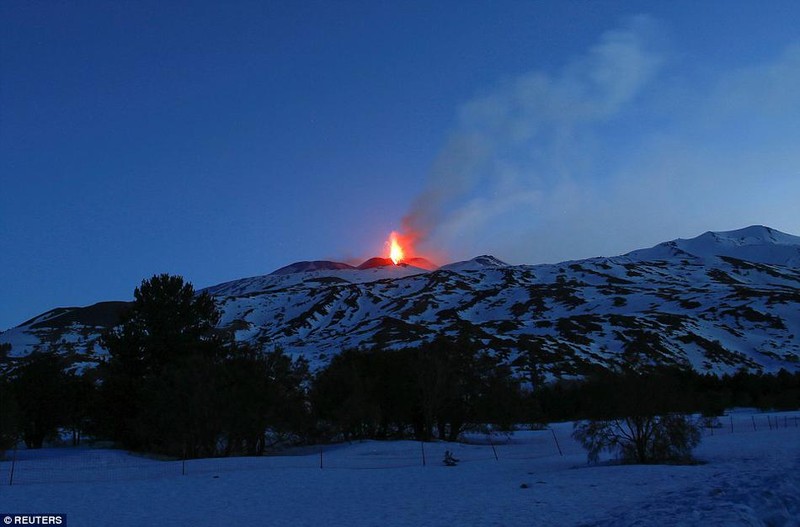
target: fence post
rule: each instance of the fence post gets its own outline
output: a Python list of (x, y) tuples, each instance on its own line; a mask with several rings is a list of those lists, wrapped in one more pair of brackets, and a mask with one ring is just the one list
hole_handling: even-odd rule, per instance
[(489, 442), (491, 447), (493, 451), (494, 456), (497, 462), (498, 461), (499, 461), (498, 455), (496, 451), (495, 447), (491, 438), (491, 433), (489, 433), (488, 436)]
[(11, 466), (10, 473), (9, 482), (9, 486), (13, 486), (13, 481), (17, 456), (17, 445), (15, 441), (14, 447)]
[(182, 475), (186, 476), (186, 455), (187, 457), (186, 451), (187, 453), (186, 445), (184, 444), (182, 460)]
[(756, 423), (755, 419), (753, 415), (751, 415), (752, 422), (754, 431), (757, 431)]
[(551, 426), (550, 430), (554, 438), (554, 440), (560, 455), (561, 456), (563, 457), (563, 453), (560, 447), (558, 440), (554, 431)]
[(733, 417), (734, 416), (730, 415), (730, 421), (731, 433), (733, 433)]
[(323, 469), (323, 449), (321, 445), (320, 448), (320, 469)]
[(426, 458), (424, 445), (424, 441), (420, 441), (422, 458), (422, 466), (425, 467), (426, 465)]
[(772, 418), (768, 415), (767, 415), (769, 430), (771, 430), (773, 429), (771, 419)]

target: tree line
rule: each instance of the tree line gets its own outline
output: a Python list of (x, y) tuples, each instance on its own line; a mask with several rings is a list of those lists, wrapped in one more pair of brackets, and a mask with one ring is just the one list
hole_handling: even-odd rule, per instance
[(636, 370), (628, 368), (598, 371), (581, 380), (564, 380), (542, 385), (536, 390), (532, 400), (534, 413), (549, 421), (584, 419), (599, 419), (629, 414), (638, 411), (644, 405), (656, 413), (675, 412), (720, 416), (726, 409), (736, 407), (752, 407), (762, 410), (787, 410), (800, 408), (800, 370), (792, 373), (784, 369), (772, 374), (741, 370), (733, 374), (716, 375), (699, 373), (691, 369), (672, 366), (662, 366)]
[(633, 415), (665, 415), (676, 412), (716, 415), (727, 407), (800, 408), (800, 372), (769, 375), (744, 372), (719, 377), (676, 368), (602, 370), (584, 379), (529, 385), (500, 357), (484, 349), (477, 340), (441, 336), (420, 346), (397, 349), (379, 348), (344, 350), (313, 376), (305, 359), (291, 359), (285, 352), (235, 341), (233, 333), (218, 329), (221, 314), (209, 293), (198, 293), (180, 277), (163, 274), (143, 281), (118, 326), (106, 332), (101, 341), (109, 356), (100, 366), (77, 373), (55, 349), (11, 362), (8, 347), (0, 347), (0, 452), (21, 439), (28, 448), (37, 448), (66, 431), (75, 445), (85, 436), (113, 441), (124, 448), (176, 457), (200, 457), (262, 454), (275, 443), (400, 438), (455, 440), (467, 429), (479, 425), (509, 430), (516, 423), (582, 419), (606, 420)]

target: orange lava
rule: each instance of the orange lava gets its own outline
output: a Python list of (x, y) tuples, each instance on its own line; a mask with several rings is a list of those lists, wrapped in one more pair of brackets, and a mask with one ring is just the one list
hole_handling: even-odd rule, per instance
[(405, 259), (405, 252), (401, 244), (400, 240), (400, 236), (396, 231), (392, 231), (390, 235), (390, 239), (387, 243), (389, 247), (389, 257), (395, 265), (398, 265), (401, 261)]

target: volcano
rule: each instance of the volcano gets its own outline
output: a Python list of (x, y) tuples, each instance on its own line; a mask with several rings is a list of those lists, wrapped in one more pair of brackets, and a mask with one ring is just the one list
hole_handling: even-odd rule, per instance
[(416, 267), (430, 271), (438, 270), (438, 266), (433, 263), (427, 259), (423, 257), (411, 257), (413, 258), (406, 259), (402, 261), (402, 264), (406, 264), (413, 267)]
[[(521, 373), (533, 359), (541, 375), (551, 378), (582, 376), (603, 368), (613, 369), (634, 359), (640, 364), (690, 367), (700, 372), (733, 374), (740, 369), (769, 372), (800, 370), (800, 238), (765, 227), (756, 226), (736, 231), (706, 233), (688, 240), (679, 239), (622, 255), (541, 265), (509, 265), (488, 254), (438, 268), (423, 258), (407, 257), (394, 264), (389, 258), (373, 257), (358, 266), (323, 260), (297, 262), (265, 275), (240, 279), (206, 288), (223, 312), (219, 326), (235, 333), (236, 340), (281, 347), (292, 356), (308, 359), (313, 370), (324, 367), (340, 350), (375, 347), (386, 349), (418, 345), (442, 335), (453, 337), (467, 335), (506, 360)], [(12, 343), (12, 359), (55, 346), (78, 367), (95, 365), (104, 359), (101, 336), (126, 304), (104, 303), (86, 308), (56, 308), (0, 335), (0, 343)]]
[(269, 274), (274, 275), (282, 275), (296, 273), (301, 273), (315, 271), (329, 271), (336, 270), (355, 269), (355, 267), (345, 263), (322, 260), (315, 261), (302, 261), (291, 264), (276, 270)]
[(377, 257), (373, 257), (356, 266), (341, 262), (324, 260), (304, 261), (299, 261), (280, 268), (270, 273), (269, 276), (275, 276), (323, 271), (361, 270), (365, 270), (388, 266), (413, 267), (428, 271), (432, 271), (439, 268), (430, 261), (422, 257), (415, 257), (404, 260), (396, 264), (389, 258)]
[(438, 266), (437, 266), (425, 258), (421, 257), (416, 257), (405, 259), (396, 264), (390, 259), (390, 258), (372, 257), (361, 264), (355, 269), (364, 270), (377, 267), (398, 265), (399, 266), (405, 266), (416, 267), (424, 270), (431, 271), (438, 269)]
[(374, 257), (367, 260), (355, 268), (362, 270), (371, 269), (373, 268), (387, 266), (391, 266), (395, 265), (390, 258)]

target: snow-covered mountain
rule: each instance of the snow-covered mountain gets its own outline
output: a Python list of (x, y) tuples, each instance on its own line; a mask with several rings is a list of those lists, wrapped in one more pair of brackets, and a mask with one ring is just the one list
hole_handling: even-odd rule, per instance
[(717, 263), (721, 257), (730, 257), (757, 263), (778, 265), (790, 267), (800, 267), (800, 237), (786, 234), (764, 226), (752, 226), (743, 229), (725, 232), (707, 232), (695, 238), (686, 240), (680, 239), (660, 244), (652, 248), (634, 251), (625, 255), (633, 261), (661, 260), (677, 258), (692, 258), (710, 260)]
[[(488, 255), (433, 270), (372, 259), (358, 268), (335, 262), (298, 262), (267, 275), (228, 282), (206, 289), (217, 299), (223, 312), (221, 325), (234, 329), (237, 339), (283, 347), (289, 354), (305, 356), (318, 368), (344, 348), (364, 346), (398, 347), (418, 343), (439, 334), (468, 334), (521, 368), (531, 359), (546, 376), (576, 375), (626, 362), (690, 365), (699, 371), (731, 372), (741, 368), (768, 371), (800, 369), (800, 238), (765, 227), (755, 226), (731, 232), (710, 232), (689, 240), (676, 240), (613, 258), (596, 258), (551, 265), (509, 265)], [(88, 364), (103, 355), (95, 341), (123, 304), (105, 303), (85, 308), (66, 308), (50, 311), (0, 335), (0, 341), (13, 344), (12, 357), (54, 344)]]

